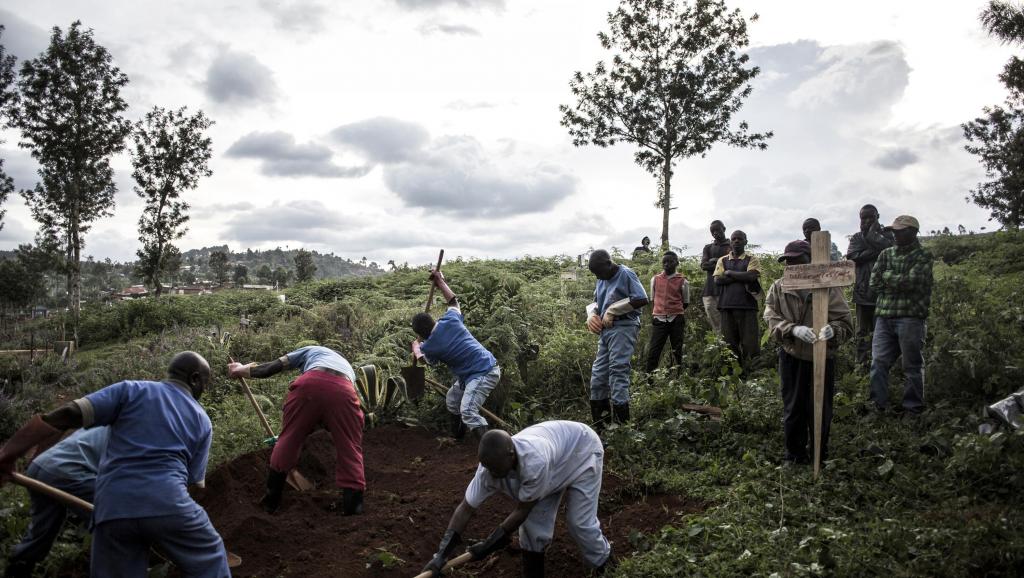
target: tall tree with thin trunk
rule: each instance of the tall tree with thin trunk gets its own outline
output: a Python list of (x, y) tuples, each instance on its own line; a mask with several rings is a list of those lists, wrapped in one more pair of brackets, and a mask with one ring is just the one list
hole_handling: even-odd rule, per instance
[(223, 284), (229, 279), (230, 269), (229, 259), (227, 253), (223, 251), (212, 251), (209, 256), (209, 267), (214, 276), (215, 280), (219, 283)]
[[(994, 105), (983, 109), (984, 115), (961, 125), (967, 142), (964, 149), (979, 157), (989, 181), (980, 183), (969, 193), (968, 200), (990, 211), (990, 220), (995, 219), (1005, 227), (1017, 229), (1024, 225), (1024, 60), (1012, 55), (999, 77), (1008, 91), (1004, 106)], [(1024, 7), (1014, 3), (992, 0), (979, 16), (983, 26), (991, 35), (1008, 44), (1024, 45)]]
[(636, 145), (635, 162), (657, 178), (657, 207), (663, 210), (661, 245), (668, 248), (673, 168), (679, 159), (705, 155), (719, 141), (734, 147), (765, 149), (772, 132), (751, 133), (747, 124), (734, 118), (752, 89), (750, 82), (760, 71), (748, 63), (749, 56), (741, 51), (748, 46), (747, 22), (738, 10), (729, 11), (721, 0), (621, 0), (619, 7), (608, 15), (609, 31), (597, 34), (602, 47), (612, 53), (610, 62), (599, 61), (591, 73), (576, 72), (569, 84), (577, 103), (560, 106), (561, 124), (567, 128), (576, 147), (591, 144), (605, 148), (621, 141)]
[[(16, 88), (14, 68), (16, 60), (14, 56), (7, 53), (2, 42), (4, 26), (0, 25), (0, 127), (6, 128), (11, 125), (11, 121), (15, 118), (18, 99)], [(14, 189), (13, 179), (5, 173), (3, 169), (4, 159), (0, 158), (0, 231), (4, 227), (3, 219), (7, 210), (2, 208), (8, 197)], [(0, 140), (0, 145), (5, 141)]]
[(295, 277), (297, 282), (304, 282), (312, 280), (317, 269), (312, 254), (304, 249), (300, 249), (293, 258), (296, 267), (295, 272)]
[(65, 33), (54, 26), (49, 47), (39, 57), (22, 63), (18, 85), (22, 96), (16, 123), (22, 134), (20, 146), (29, 149), (39, 165), (38, 173), (40, 180), (33, 189), (21, 191), (42, 229), (57, 231), (64, 250), (69, 301), (76, 339), (81, 298), (81, 258), (85, 235), (95, 220), (112, 214), (116, 189), (110, 164), (111, 156), (123, 150), (132, 124), (122, 116), (128, 105), (119, 95), (129, 78), (112, 64), (112, 57), (106, 49), (95, 42), (92, 29), (86, 29), (76, 20)]
[(136, 193), (145, 201), (145, 207), (139, 221), (139, 237), (142, 247), (137, 252), (139, 259), (137, 270), (148, 285), (153, 287), (158, 298), (162, 292), (161, 276), (170, 270), (168, 256), (178, 252), (173, 242), (185, 235), (189, 205), (181, 199), (181, 192), (196, 189), (200, 178), (212, 175), (209, 165), (211, 154), (211, 140), (205, 133), (214, 123), (200, 111), (193, 115), (188, 115), (185, 108), (170, 111), (155, 106), (135, 127), (131, 152)]

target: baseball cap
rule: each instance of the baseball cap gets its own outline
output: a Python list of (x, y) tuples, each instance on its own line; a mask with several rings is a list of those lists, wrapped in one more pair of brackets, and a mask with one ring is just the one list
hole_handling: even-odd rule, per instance
[(919, 231), (920, 231), (920, 226), (918, 220), (914, 217), (907, 215), (901, 215), (896, 217), (891, 227), (892, 229), (897, 230), (905, 229), (911, 227)]
[(794, 240), (787, 244), (783, 253), (778, 259), (781, 262), (788, 258), (796, 257), (804, 254), (809, 255), (811, 254), (811, 246), (806, 240)]

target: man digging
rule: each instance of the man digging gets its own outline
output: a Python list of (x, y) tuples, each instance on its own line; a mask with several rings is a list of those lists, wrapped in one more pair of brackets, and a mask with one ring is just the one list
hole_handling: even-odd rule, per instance
[(442, 293), (448, 306), (447, 312), (436, 321), (427, 313), (418, 313), (412, 319), (412, 328), (420, 339), (412, 342), (411, 346), (415, 356), (432, 364), (444, 362), (457, 378), (446, 395), (446, 405), (450, 415), (452, 436), (457, 439), (462, 439), (468, 427), (472, 439), (478, 441), (488, 429), (487, 421), (480, 415), (480, 410), (490, 393), (499, 383), (501, 371), (494, 356), (476, 340), (466, 327), (457, 297), (449, 287), (440, 271), (435, 270), (430, 273), (431, 280)]
[[(109, 427), (104, 426), (88, 429), (80, 429), (34, 458), (24, 472), (27, 476), (89, 502), (93, 501), (96, 477), (109, 440)], [(38, 492), (30, 492), (31, 506), (31, 521), (20, 543), (11, 550), (4, 578), (29, 578), (37, 564), (47, 557), (68, 516), (69, 507), (49, 496)], [(88, 512), (72, 509), (75, 518), (87, 521), (90, 516)]]
[(491, 430), (484, 435), (478, 449), (480, 464), (465, 493), (464, 498), (453, 514), (436, 554), (423, 570), (438, 577), (452, 551), (460, 544), (463, 531), (479, 506), (498, 490), (517, 501), (516, 507), (487, 539), (468, 548), (473, 560), (479, 560), (507, 546), (514, 531), (519, 530), (519, 544), (522, 549), (522, 574), (524, 578), (544, 577), (544, 551), (552, 541), (559, 504), (565, 496), (568, 531), (576, 543), (587, 566), (601, 573), (611, 564), (611, 547), (601, 530), (597, 514), (603, 467), (602, 441), (592, 429), (581, 423), (569, 421), (548, 421), (527, 428), (512, 436), (502, 430)]
[(362, 513), (365, 484), (362, 445), (363, 415), (354, 386), (355, 377), (353, 369), (347, 360), (334, 350), (319, 346), (308, 346), (297, 349), (269, 363), (243, 365), (239, 363), (228, 364), (228, 375), (233, 378), (267, 378), (289, 368), (299, 369), (301, 375), (290, 384), (283, 410), (282, 429), (272, 451), (265, 495), (260, 503), (268, 513), (274, 513), (279, 508), (288, 473), (297, 466), (304, 441), (321, 423), (329, 431), (336, 450), (335, 485), (342, 490), (343, 514), (350, 515)]
[(90, 575), (96, 577), (146, 577), (151, 546), (160, 550), (186, 577), (219, 578), (231, 576), (223, 542), (204, 510), (188, 495), (187, 484), (203, 486), (212, 435), (211, 421), (198, 402), (212, 375), (208, 362), (197, 353), (185, 351), (172, 357), (165, 381), (122, 381), (66, 404), (43, 416), (37, 415), (13, 435), (0, 450), (0, 482), (10, 475), (18, 458), (65, 429), (110, 425), (109, 441), (96, 478)]

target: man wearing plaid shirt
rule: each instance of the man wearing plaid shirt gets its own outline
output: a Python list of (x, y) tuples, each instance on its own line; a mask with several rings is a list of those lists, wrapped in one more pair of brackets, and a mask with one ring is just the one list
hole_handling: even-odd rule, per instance
[(891, 228), (896, 245), (882, 251), (872, 270), (870, 288), (877, 294), (870, 375), (870, 398), (877, 408), (884, 411), (888, 402), (889, 370), (897, 355), (902, 354), (904, 372), (906, 376), (902, 406), (909, 416), (923, 412), (923, 350), (933, 282), (932, 275), (932, 255), (922, 247), (917, 237), (920, 228), (918, 220), (911, 216), (903, 215), (896, 218)]

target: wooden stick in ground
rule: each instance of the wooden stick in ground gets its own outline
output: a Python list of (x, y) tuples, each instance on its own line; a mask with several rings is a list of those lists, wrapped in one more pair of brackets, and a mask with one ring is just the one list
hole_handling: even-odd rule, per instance
[[(432, 281), (425, 307), (425, 312), (429, 313), (431, 307), (436, 286)], [(442, 248), (439, 253), (438, 261), (435, 270), (440, 271), (444, 254), (444, 250)]]
[[(480, 409), (480, 413), (497, 425), (508, 431), (512, 430), (511, 426), (506, 422), (482, 406)], [(447, 395), (447, 389), (441, 384), (429, 378), (425, 378), (425, 382), (434, 388), (436, 392), (442, 395)]]
[[(442, 570), (442, 574), (446, 573), (451, 570), (472, 560), (472, 553), (466, 552), (450, 560), (446, 563)], [(433, 574), (430, 572), (424, 572), (417, 575), (415, 578), (430, 578)]]
[[(816, 480), (820, 474), (821, 458), (821, 447), (823, 424), (823, 410), (825, 383), (825, 372), (827, 360), (827, 341), (819, 339), (813, 344), (814, 404), (814, 476)], [(814, 288), (812, 292), (812, 306), (813, 330), (817, 333), (828, 324), (829, 294), (831, 288)], [(826, 231), (812, 232), (812, 264), (827, 264), (830, 260), (830, 234)]]

